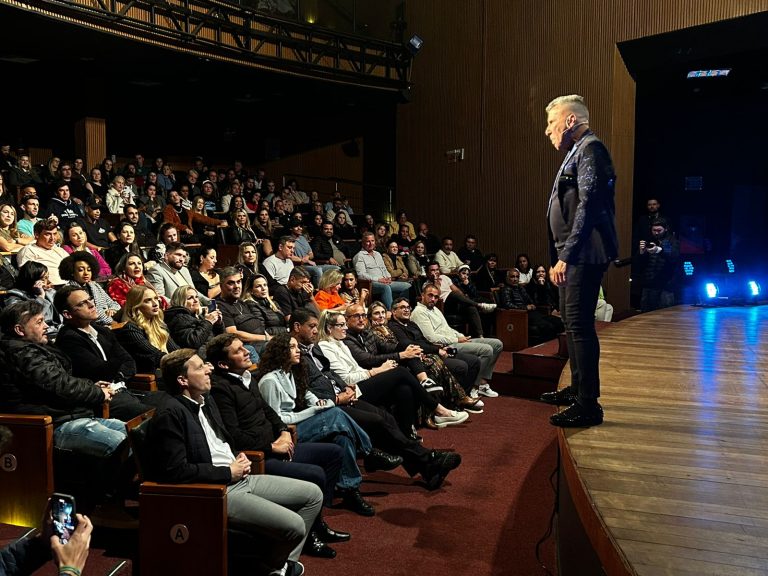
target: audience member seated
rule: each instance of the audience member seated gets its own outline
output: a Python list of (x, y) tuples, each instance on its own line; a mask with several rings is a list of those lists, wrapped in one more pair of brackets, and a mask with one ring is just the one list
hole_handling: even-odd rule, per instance
[(528, 345), (536, 345), (553, 339), (564, 330), (562, 320), (558, 317), (542, 313), (537, 310), (536, 306), (525, 288), (519, 284), (520, 272), (516, 269), (510, 269), (507, 273), (507, 280), (506, 284), (499, 293), (499, 307), (503, 309), (510, 309), (527, 310), (528, 316)]
[(321, 509), (323, 496), (321, 490), (308, 482), (269, 475), (250, 475), (250, 460), (241, 452), (236, 457), (232, 450), (233, 442), (227, 431), (214, 399), (209, 395), (211, 366), (203, 361), (192, 349), (182, 349), (167, 355), (162, 364), (163, 379), (172, 398), (152, 419), (147, 440), (150, 451), (148, 461), (153, 465), (144, 473), (148, 480), (175, 483), (213, 483), (226, 485), (228, 514), (234, 526), (255, 536), (253, 544), (259, 548), (260, 566), (254, 565), (254, 572), (260, 574), (303, 574), (303, 566), (297, 561), (308, 534)]
[(114, 270), (121, 258), (126, 254), (143, 254), (139, 245), (136, 239), (135, 231), (132, 225), (126, 221), (121, 221), (115, 229), (116, 239), (109, 248), (104, 251), (104, 258)]
[(128, 222), (133, 226), (136, 237), (136, 241), (141, 248), (148, 248), (154, 246), (156, 241), (151, 229), (152, 223), (144, 212), (140, 211), (136, 204), (126, 204), (123, 208), (123, 219)]
[(399, 254), (400, 246), (396, 240), (390, 240), (387, 246), (386, 252), (382, 254), (382, 259), (389, 274), (392, 280), (399, 281), (408, 282), (411, 276), (403, 260), (403, 257)]
[(144, 203), (144, 212), (152, 223), (156, 223), (161, 217), (166, 205), (166, 203), (158, 193), (157, 174), (154, 172), (149, 172), (147, 177), (148, 181), (144, 187), (144, 192), (138, 201)]
[[(167, 246), (163, 260), (146, 271), (146, 279), (153, 287), (158, 295), (169, 298), (179, 286), (195, 286), (189, 270), (185, 265), (187, 257), (187, 251), (181, 243), (175, 242)], [(209, 301), (208, 295), (197, 291), (202, 304), (207, 306)]]
[(181, 286), (174, 291), (170, 301), (170, 306), (164, 313), (164, 317), (170, 336), (177, 345), (184, 348), (191, 348), (198, 350), (203, 346), (214, 336), (223, 332), (222, 314), (220, 310), (205, 311), (201, 306), (197, 290), (191, 286)]
[(342, 220), (337, 218), (340, 213), (344, 215), (343, 221), (347, 223), (351, 222), (350, 213), (346, 209), (344, 200), (340, 197), (332, 199), (332, 207), (325, 212), (325, 219), (335, 223)]
[(35, 243), (27, 245), (18, 252), (16, 256), (19, 269), (28, 261), (35, 261), (47, 267), (51, 284), (55, 287), (62, 285), (64, 281), (59, 277), (58, 267), (61, 261), (68, 256), (68, 252), (55, 245), (59, 237), (57, 220), (50, 218), (36, 223), (34, 229)]
[(338, 268), (334, 268), (323, 273), (319, 283), (319, 288), (314, 297), (315, 303), (320, 311), (327, 310), (343, 311), (347, 308), (348, 304), (339, 294), (339, 290), (341, 286), (343, 275)]
[(400, 224), (397, 235), (391, 236), (390, 241), (395, 241), (398, 245), (398, 250), (400, 254), (406, 255), (409, 253), (412, 246), (415, 241), (415, 237), (411, 235), (411, 230), (406, 224)]
[(271, 298), (266, 277), (260, 274), (256, 274), (244, 286), (243, 301), (252, 301), (256, 306), (252, 310), (261, 314), (262, 321), (265, 327), (265, 332), (273, 336), (280, 333), (287, 331), (287, 325), (285, 317), (276, 302)]
[(426, 269), (430, 261), (429, 257), (428, 257), (424, 241), (420, 240), (416, 240), (413, 244), (411, 251), (408, 256), (408, 260), (406, 265), (414, 278), (420, 279), (426, 277)]
[(106, 458), (120, 451), (125, 445), (126, 435), (124, 423), (116, 419), (93, 418), (95, 412), (100, 413), (103, 402), (109, 402), (114, 394), (107, 381), (93, 381), (73, 376), (71, 362), (63, 352), (48, 343), (42, 305), (34, 300), (8, 305), (0, 314), (0, 326), (3, 336), (0, 340), (0, 352), (3, 358), (0, 385), (3, 389), (2, 397), (2, 411), (25, 414), (46, 414), (52, 416), (54, 427), (53, 443), (56, 448), (99, 458)]
[(190, 220), (190, 214), (191, 202), (183, 200), (179, 192), (175, 190), (170, 190), (168, 197), (168, 202), (163, 212), (163, 226), (172, 226), (177, 230), (177, 234), (181, 232), (181, 237), (184, 241), (189, 242), (196, 241)]
[(530, 265), (530, 260), (527, 254), (522, 253), (517, 255), (515, 267), (520, 274), (519, 284), (522, 286), (526, 286), (533, 279), (533, 270)]
[(24, 194), (21, 201), (21, 209), (23, 214), (22, 218), (17, 221), (17, 230), (22, 234), (34, 238), (34, 227), (35, 223), (41, 220), (38, 216), (40, 205), (38, 197), (34, 194)]
[(405, 210), (399, 210), (396, 215), (396, 220), (390, 223), (390, 228), (393, 234), (397, 232), (398, 233), (401, 226), (407, 226), (409, 234), (408, 235), (410, 239), (415, 239), (417, 234), (416, 233), (416, 229), (412, 223), (408, 221), (408, 218)]
[(365, 289), (360, 290), (357, 286), (357, 273), (352, 269), (346, 269), (342, 270), (343, 276), (342, 281), (342, 285), (339, 290), (339, 294), (346, 303), (361, 303), (365, 306), (369, 299), (369, 291)]
[[(462, 385), (453, 374), (441, 357), (440, 350), (427, 342), (402, 344), (396, 335), (387, 324), (387, 310), (381, 302), (373, 302), (369, 308), (368, 315), (371, 336), (375, 342), (375, 349), (368, 338), (360, 343), (367, 349), (376, 350), (388, 354), (399, 352), (396, 359), (403, 360), (403, 355), (410, 350), (420, 350), (420, 355), (408, 360), (409, 368), (423, 385), (428, 380), (435, 382), (443, 397), (443, 403), (458, 410), (476, 413), (483, 413), (482, 400), (470, 398)], [(393, 304), (392, 315), (393, 319), (398, 308), (407, 308), (410, 316), (410, 306), (407, 299), (400, 298)], [(355, 354), (355, 349), (349, 342), (348, 345), (358, 361), (362, 365), (363, 360)], [(427, 392), (433, 391), (431, 386), (426, 386)], [(421, 344), (434, 352), (429, 353)], [(467, 389), (472, 390), (471, 382)], [(419, 370), (424, 370), (423, 376)]]
[(198, 292), (210, 298), (215, 298), (221, 292), (220, 283), (220, 277), (216, 268), (217, 260), (217, 254), (214, 248), (203, 246), (193, 257), (193, 265), (190, 270), (191, 277)]
[(294, 218), (290, 223), (290, 231), (294, 244), (292, 255), (290, 257), (295, 266), (302, 266), (310, 275), (313, 285), (317, 287), (321, 276), (325, 271), (333, 269), (338, 269), (338, 265), (328, 264), (320, 265), (315, 262), (314, 258), (314, 254), (306, 237), (303, 233), (304, 227), (301, 220)]
[(59, 272), (62, 279), (67, 280), (69, 285), (78, 287), (87, 292), (93, 301), (97, 312), (96, 324), (108, 326), (113, 323), (113, 319), (122, 308), (105, 291), (99, 283), (93, 281), (94, 276), (98, 269), (98, 264), (95, 258), (89, 252), (79, 251), (73, 253), (62, 261), (59, 267)]
[(315, 300), (313, 287), (308, 274), (302, 267), (297, 267), (292, 270), (290, 274), (286, 285), (276, 285), (273, 289), (273, 295), (275, 302), (279, 307), (286, 319), (290, 319), (291, 314), (298, 309), (307, 308), (319, 314), (319, 307)]
[(34, 237), (23, 233), (18, 230), (17, 223), (17, 214), (13, 205), (9, 204), (4, 204), (0, 206), (0, 250), (6, 252), (17, 252), (25, 246), (35, 242)]
[(280, 238), (277, 251), (271, 256), (265, 259), (262, 265), (269, 278), (271, 278), (271, 284), (286, 285), (290, 273), (294, 267), (292, 259), (294, 250), (295, 242), (292, 236), (284, 236)]
[(42, 185), (43, 181), (36, 169), (32, 166), (29, 155), (23, 154), (19, 156), (17, 165), (12, 167), (9, 173), (8, 183), (13, 191), (27, 184)]
[(391, 307), (393, 299), (406, 294), (411, 287), (410, 283), (392, 280), (380, 253), (375, 250), (375, 238), (373, 234), (368, 233), (363, 235), (362, 241), (363, 249), (353, 257), (353, 264), (359, 278), (372, 281), (373, 297), (381, 300), (387, 307)]
[(82, 217), (81, 208), (70, 199), (70, 189), (68, 184), (62, 181), (56, 182), (55, 195), (47, 204), (44, 216), (48, 217), (54, 216), (58, 219), (59, 225), (64, 231), (73, 223), (77, 220)]
[(147, 257), (150, 261), (157, 262), (163, 261), (167, 246), (173, 243), (179, 242), (179, 232), (175, 225), (171, 223), (165, 222), (158, 228), (157, 243), (149, 252)]
[(334, 235), (340, 238), (341, 240), (346, 241), (356, 240), (358, 238), (356, 229), (344, 211), (340, 211), (332, 220), (334, 227)]
[(439, 264), (440, 272), (445, 275), (457, 274), (459, 266), (461, 266), (462, 262), (458, 255), (453, 250), (453, 239), (449, 237), (444, 237), (442, 241), (441, 249), (437, 251), (433, 260)]
[(43, 308), (43, 318), (47, 326), (46, 335), (52, 339), (56, 336), (61, 324), (61, 316), (53, 304), (55, 292), (50, 282), (50, 275), (47, 266), (32, 260), (25, 263), (19, 270), (14, 287), (7, 292), (4, 297), (4, 306), (23, 301), (37, 301)]
[(84, 181), (79, 174), (76, 174), (73, 168), (73, 164), (67, 161), (59, 163), (59, 174), (60, 180), (56, 185), (58, 188), (65, 184), (68, 188), (72, 203), (75, 204), (76, 211), (81, 212), (81, 207), (87, 195), (87, 191), (84, 185)]
[(504, 284), (504, 274), (498, 268), (498, 256), (494, 253), (488, 253), (484, 259), (484, 264), (475, 277), (475, 284), (478, 290), (484, 292), (489, 292), (494, 288), (501, 288)]
[[(203, 219), (211, 220), (210, 214), (206, 206), (206, 199), (202, 196), (195, 196), (192, 201), (192, 205), (188, 212), (189, 220), (196, 238), (205, 245), (215, 245), (218, 243), (217, 230), (217, 225), (210, 223), (206, 223)], [(223, 221), (217, 220), (217, 222), (227, 222)]]
[(476, 274), (481, 269), (485, 262), (482, 252), (477, 247), (477, 238), (473, 235), (470, 234), (465, 237), (465, 244), (457, 252), (459, 259), (465, 264), (469, 266), (471, 273)]
[(77, 252), (86, 252), (92, 256), (97, 262), (97, 267), (93, 272), (96, 277), (106, 278), (112, 275), (112, 270), (108, 263), (106, 262), (97, 249), (88, 247), (89, 239), (86, 232), (82, 226), (81, 220), (71, 225), (65, 233), (66, 237), (62, 246), (64, 250), (70, 254)]
[[(380, 344), (369, 327), (364, 308), (359, 304), (350, 306), (344, 315), (324, 314), (327, 323), (341, 325), (331, 328), (327, 333), (332, 337), (321, 341), (319, 345), (331, 362), (331, 368), (346, 381), (360, 387), (369, 402), (391, 409), (402, 430), (409, 434), (415, 434), (413, 418), (417, 405), (424, 421), (428, 420), (438, 428), (461, 423), (468, 417), (466, 413), (449, 410), (428, 393), (442, 391), (442, 387), (428, 377), (425, 366), (421, 360), (422, 349), (414, 344), (399, 352)], [(341, 352), (327, 351), (324, 341), (334, 344), (342, 343), (338, 348)], [(340, 365), (336, 367), (334, 357), (338, 357)], [(321, 319), (321, 338), (324, 333)], [(411, 428), (402, 429), (410, 423)], [(338, 337), (343, 335), (343, 342)]]
[[(265, 453), (265, 473), (311, 482), (323, 491), (323, 504), (328, 507), (332, 506), (335, 487), (339, 481), (345, 451), (341, 444), (302, 441), (294, 445), (290, 431), (277, 412), (265, 401), (258, 388), (258, 381), (253, 381), (250, 371), (253, 365), (248, 351), (236, 336), (228, 334), (215, 337), (206, 348), (206, 360), (214, 366), (211, 394), (216, 401), (227, 429), (233, 440), (233, 447), (238, 450), (258, 450)], [(350, 534), (331, 530), (323, 520), (321, 512), (316, 518), (303, 552), (318, 557), (334, 558), (337, 553), (325, 543), (349, 540)], [(265, 369), (263, 373), (268, 374), (272, 371)]]
[(272, 336), (267, 333), (263, 315), (253, 300), (244, 300), (243, 295), (242, 275), (235, 267), (226, 267), (220, 271), (221, 283), (221, 294), (216, 298), (217, 308), (221, 313), (225, 332), (234, 334), (249, 347), (255, 360), (257, 359), (261, 351)]
[(260, 207), (253, 222), (252, 228), (256, 234), (257, 238), (262, 241), (259, 245), (261, 251), (260, 256), (262, 260), (267, 257), (272, 255), (274, 251), (273, 249), (272, 240), (276, 235), (276, 231), (270, 218), (270, 213), (268, 209)]
[[(464, 291), (455, 284), (451, 278), (441, 272), (441, 268), (437, 262), (432, 262), (428, 265), (426, 280), (438, 288), (440, 292), (440, 298), (444, 303), (446, 312), (455, 310), (468, 326), (471, 337), (483, 338), (484, 328), (478, 311), (490, 313), (496, 308), (495, 304), (476, 302), (466, 295)], [(468, 265), (460, 265), (459, 269), (469, 270)]]
[(545, 266), (540, 265), (535, 268), (532, 280), (525, 287), (534, 304), (538, 307), (545, 307), (552, 311), (559, 310), (559, 289), (549, 280), (549, 275)]
[(448, 474), (460, 464), (461, 458), (458, 454), (425, 448), (417, 439), (410, 438), (402, 432), (391, 414), (361, 398), (358, 388), (347, 385), (343, 378), (330, 368), (330, 363), (317, 344), (319, 320), (315, 314), (305, 309), (296, 312), (291, 321), (291, 335), (297, 340), (301, 352), (303, 371), (309, 378), (308, 389), (319, 398), (332, 401), (351, 417), (370, 436), (373, 446), (389, 453), (382, 453), (374, 449), (365, 462), (366, 469), (370, 472), (380, 469), (389, 469), (401, 464), (409, 475), (421, 474), (428, 490), (437, 489)]
[(248, 212), (243, 208), (238, 208), (232, 213), (232, 225), (228, 230), (228, 243), (238, 245), (244, 242), (256, 242), (257, 238), (256, 233), (251, 226)]
[[(55, 345), (71, 360), (72, 376), (98, 382), (124, 383), (136, 374), (136, 365), (133, 359), (119, 343), (110, 329), (95, 323), (97, 312), (93, 300), (87, 292), (76, 286), (65, 286), (58, 290), (54, 300), (56, 308), (61, 312), (64, 322), (57, 336)], [(113, 394), (110, 401), (110, 416), (123, 421), (127, 421), (149, 410), (151, 406), (145, 405), (129, 388), (112, 386)]]
[(235, 266), (241, 273), (243, 278), (243, 285), (246, 286), (253, 277), (260, 274), (259, 270), (258, 253), (257, 245), (253, 242), (244, 241), (239, 245), (237, 263)]
[(85, 187), (87, 191), (89, 200), (93, 200), (97, 196), (103, 203), (105, 200), (107, 191), (107, 187), (104, 182), (101, 169), (98, 167), (94, 167), (90, 172), (89, 177), (86, 182)]
[(128, 292), (121, 319), (123, 325), (115, 330), (115, 334), (119, 342), (136, 361), (137, 371), (143, 373), (155, 373), (160, 366), (160, 360), (168, 353), (179, 348), (170, 336), (168, 329), (163, 320), (163, 313), (158, 295), (151, 287), (135, 285)]
[[(132, 287), (136, 285), (145, 285), (146, 281), (144, 277), (144, 260), (140, 254), (125, 254), (118, 263), (115, 269), (115, 276), (108, 285), (107, 291), (111, 298), (122, 307), (125, 303), (127, 294)], [(163, 307), (167, 309), (167, 302), (164, 301)]]
[(440, 289), (432, 283), (428, 283), (423, 287), (421, 300), (411, 314), (411, 319), (420, 329), (427, 340), (433, 344), (441, 346), (451, 346), (459, 352), (477, 356), (481, 363), (478, 386), (469, 395), (476, 399), (480, 395), (488, 397), (497, 397), (498, 393), (491, 389), (490, 382), (493, 376), (493, 371), (499, 356), (503, 348), (502, 342), (494, 338), (471, 338), (451, 328), (442, 313), (436, 306), (437, 301), (440, 296)]
[(420, 222), (418, 225), (416, 240), (422, 240), (425, 244), (427, 255), (435, 255), (440, 249), (441, 243), (438, 237), (430, 232), (428, 224), (425, 222)]
[(322, 221), (320, 233), (314, 237), (311, 243), (311, 247), (316, 263), (322, 265), (326, 265), (343, 266), (345, 261), (349, 256), (349, 252), (348, 247), (336, 236), (332, 222)]
[(375, 241), (375, 250), (383, 254), (386, 250), (386, 246), (389, 240), (390, 234), (389, 224), (379, 223), (376, 227), (374, 235)]
[(106, 204), (110, 213), (119, 215), (123, 214), (123, 208), (125, 204), (134, 204), (133, 192), (131, 188), (126, 186), (126, 179), (120, 175), (116, 175), (111, 181), (110, 186), (106, 194)]

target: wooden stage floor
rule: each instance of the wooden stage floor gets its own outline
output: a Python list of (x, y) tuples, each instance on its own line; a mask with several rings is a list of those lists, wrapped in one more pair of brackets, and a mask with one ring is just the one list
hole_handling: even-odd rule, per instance
[[(578, 505), (579, 494), (574, 494), (574, 502), (608, 574), (657, 575), (661, 574), (768, 575), (768, 307), (699, 308), (682, 306), (629, 318), (601, 332), (601, 402), (605, 411), (605, 424), (594, 428), (564, 430), (560, 436), (564, 474), (572, 493), (582, 490), (582, 507)], [(561, 379), (561, 387), (571, 379), (567, 366)]]

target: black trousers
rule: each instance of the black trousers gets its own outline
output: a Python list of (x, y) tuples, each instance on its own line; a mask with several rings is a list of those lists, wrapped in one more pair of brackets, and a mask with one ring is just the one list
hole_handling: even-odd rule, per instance
[(561, 317), (565, 326), (568, 344), (571, 375), (571, 387), (580, 404), (587, 407), (595, 406), (600, 395), (599, 362), (600, 348), (595, 326), (594, 313), (601, 283), (607, 264), (568, 264), (566, 272), (566, 286), (559, 287)]
[(334, 489), (339, 477), (344, 451), (341, 447), (332, 443), (312, 442), (296, 443), (292, 461), (284, 460), (271, 456), (265, 460), (265, 473), (267, 474), (303, 480), (317, 485), (324, 493), (324, 506), (331, 506), (334, 494)]
[(417, 441), (409, 439), (400, 429), (390, 413), (362, 399), (355, 402), (353, 406), (347, 405), (341, 407), (371, 438), (373, 446), (391, 454), (403, 456), (405, 470), (412, 476), (424, 470), (429, 460), (430, 451)]
[(458, 352), (455, 357), (448, 357), (444, 359), (445, 363), (468, 395), (472, 389), (477, 383), (481, 365), (478, 357), (463, 353)]
[(430, 412), (434, 411), (437, 406), (437, 402), (423, 387), (407, 368), (398, 367), (357, 383), (363, 394), (363, 398), (372, 404), (387, 409), (391, 407), (391, 411), (401, 431), (405, 434), (409, 434), (416, 420), (417, 407), (422, 404)]
[(468, 324), (471, 337), (484, 337), (484, 330), (478, 309), (478, 304), (463, 294), (452, 291), (448, 296), (445, 302), (446, 306), (446, 310), (449, 314), (451, 310), (456, 310), (459, 316)]

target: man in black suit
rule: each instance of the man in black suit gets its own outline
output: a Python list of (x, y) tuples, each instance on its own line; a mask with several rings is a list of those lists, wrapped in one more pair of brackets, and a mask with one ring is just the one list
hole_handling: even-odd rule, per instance
[[(88, 292), (78, 286), (64, 286), (58, 290), (54, 299), (54, 306), (62, 314), (63, 324), (57, 336), (55, 344), (72, 362), (72, 375), (79, 378), (84, 378), (94, 382), (101, 381), (116, 383), (124, 382), (136, 374), (136, 362), (118, 342), (110, 328), (94, 324), (98, 314), (94, 301)], [(148, 410), (152, 407), (145, 405), (126, 388), (113, 385), (113, 395), (110, 402), (110, 416), (126, 422)]]
[(558, 391), (541, 395), (544, 402), (570, 406), (550, 418), (552, 424), (564, 427), (583, 427), (602, 424), (603, 412), (599, 402), (599, 345), (594, 322), (594, 312), (603, 275), (610, 261), (618, 255), (618, 244), (615, 226), (615, 173), (608, 150), (589, 128), (589, 113), (580, 95), (556, 97), (546, 108), (547, 126), (545, 133), (556, 149), (567, 153), (556, 177), (550, 197), (547, 215), (553, 266), (550, 271), (551, 280), (560, 289), (560, 310), (567, 334), (572, 381), (570, 386)]

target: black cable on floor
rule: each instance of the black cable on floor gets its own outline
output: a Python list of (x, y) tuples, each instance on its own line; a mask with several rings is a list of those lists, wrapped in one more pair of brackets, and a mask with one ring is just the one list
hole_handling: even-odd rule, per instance
[(558, 489), (559, 481), (560, 459), (560, 451), (558, 445), (557, 456), (557, 462), (555, 467), (549, 477), (549, 482), (555, 496), (554, 503), (547, 529), (544, 535), (537, 542), (535, 548), (536, 559), (547, 576), (555, 576), (541, 559), (541, 546), (553, 535), (555, 519), (559, 505), (559, 493)]

